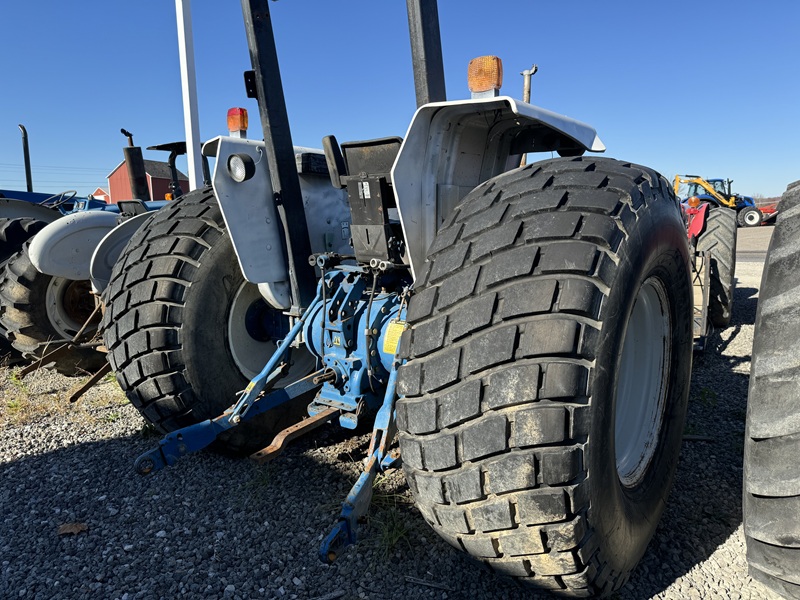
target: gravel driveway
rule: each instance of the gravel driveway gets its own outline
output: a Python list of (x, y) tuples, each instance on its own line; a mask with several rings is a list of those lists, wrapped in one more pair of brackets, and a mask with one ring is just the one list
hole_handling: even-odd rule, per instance
[[(133, 474), (133, 458), (157, 443), (133, 408), (127, 405), (115, 383), (107, 380), (74, 406), (64, 407), (62, 398), (74, 381), (43, 371), (19, 380), (11, 369), (0, 371), (0, 476), (3, 482), (0, 491), (0, 598), (75, 599), (248, 598), (546, 598), (521, 591), (508, 581), (482, 570), (437, 537), (413, 507), (402, 473), (394, 472), (380, 481), (361, 543), (348, 551), (331, 567), (317, 561), (318, 546), (335, 521), (341, 503), (358, 474), (369, 435), (349, 439), (331, 425), (296, 443), (275, 463), (259, 466), (206, 453), (186, 459), (174, 467), (145, 479)], [(618, 598), (727, 599), (773, 597), (747, 576), (741, 520), (742, 450), (750, 355), (761, 263), (740, 261), (732, 326), (714, 335), (705, 354), (695, 359), (688, 421), (676, 486), (647, 554)]]

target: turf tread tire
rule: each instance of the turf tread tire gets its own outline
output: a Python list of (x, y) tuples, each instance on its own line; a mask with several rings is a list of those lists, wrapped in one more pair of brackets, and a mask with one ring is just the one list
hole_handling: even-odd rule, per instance
[[(416, 504), (428, 523), (450, 544), (520, 583), (570, 596), (607, 595), (623, 586), (651, 537), (673, 478), (685, 413), (691, 355), (691, 299), (687, 242), (678, 204), (667, 181), (651, 170), (609, 159), (567, 158), (535, 163), (490, 180), (472, 191), (446, 220), (429, 250), (429, 257), (416, 276), (417, 293), (410, 300), (401, 352), (407, 359), (398, 376), (397, 422), (404, 470)], [(589, 516), (602, 475), (591, 481), (583, 464), (602, 450), (592, 451), (593, 421), (601, 409), (594, 407), (595, 362), (607, 358), (599, 342), (606, 306), (621, 295), (613, 290), (618, 263), (629, 260), (629, 239), (642, 239), (639, 220), (652, 224), (665, 218), (664, 236), (675, 248), (667, 253), (678, 271), (677, 286), (684, 302), (673, 314), (682, 357), (676, 363), (675, 404), (669, 420), (670, 457), (652, 459), (661, 466), (666, 489), (647, 518), (654, 519), (635, 543), (634, 556), (610, 561)]]
[(796, 266), (800, 251), (800, 206), (797, 182), (789, 186), (780, 203), (778, 222), (773, 231), (762, 276), (755, 326), (747, 410), (744, 452), (743, 519), (750, 576), (787, 598), (800, 598), (800, 522), (797, 517), (800, 512), (800, 470), (797, 466), (797, 457), (800, 453), (800, 371), (797, 360), (797, 340), (800, 335), (800, 274)]
[[(236, 393), (244, 389), (249, 380), (235, 367), (225, 340), (225, 316), (205, 317), (204, 310), (215, 308), (202, 303), (218, 289), (237, 289), (243, 280), (221, 212), (211, 187), (191, 192), (161, 209), (134, 234), (115, 265), (104, 298), (106, 305), (102, 327), (108, 358), (123, 391), (147, 421), (164, 434), (219, 415), (236, 401)], [(297, 400), (247, 421), (219, 437), (213, 448), (227, 454), (242, 455), (264, 447), (278, 431), (298, 421), (303, 413), (302, 401)]]

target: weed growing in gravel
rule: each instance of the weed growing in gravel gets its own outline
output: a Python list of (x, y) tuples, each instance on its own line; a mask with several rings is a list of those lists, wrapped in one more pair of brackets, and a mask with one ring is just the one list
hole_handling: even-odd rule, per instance
[(117, 421), (121, 418), (121, 414), (117, 412), (109, 412), (104, 416), (103, 420), (108, 423), (113, 423)]
[(22, 408), (22, 403), (18, 400), (14, 399), (6, 402), (6, 406), (9, 411), (13, 412), (17, 412), (21, 410)]
[(408, 490), (402, 478), (394, 477), (390, 474), (379, 473), (376, 477), (373, 486), (373, 492), (372, 505), (379, 507), (396, 507), (398, 504), (412, 506), (412, 500), (408, 494)]
[(150, 423), (144, 420), (139, 432), (142, 437), (146, 439), (157, 438), (161, 438), (161, 433), (157, 430), (155, 426)]
[(718, 398), (716, 392), (707, 387), (703, 387), (700, 392), (699, 399), (700, 403), (704, 406), (708, 408), (712, 408), (716, 407), (718, 402)]
[(19, 389), (22, 393), (28, 394), (29, 392), (28, 387), (26, 383), (20, 375), (20, 369), (15, 368), (10, 370), (8, 378), (11, 383)]
[(370, 524), (374, 531), (370, 536), (374, 538), (374, 542), (380, 555), (383, 559), (387, 559), (394, 551), (398, 544), (405, 542), (410, 550), (411, 546), (408, 536), (409, 531), (406, 525), (406, 519), (399, 508), (386, 508), (380, 511), (369, 519)]
[(694, 422), (686, 422), (683, 433), (684, 436), (689, 435), (701, 435), (702, 433)]

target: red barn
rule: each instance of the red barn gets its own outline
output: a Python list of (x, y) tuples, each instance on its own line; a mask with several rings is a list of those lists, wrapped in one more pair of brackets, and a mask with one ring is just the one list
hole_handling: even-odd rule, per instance
[[(148, 186), (152, 200), (164, 200), (166, 194), (170, 192), (169, 185), (171, 180), (170, 169), (166, 162), (150, 160), (145, 159), (144, 162)], [(115, 203), (121, 200), (128, 200), (132, 198), (131, 186), (126, 165), (123, 160), (108, 176), (109, 198), (108, 202)], [(189, 192), (189, 182), (186, 175), (178, 170), (178, 179), (183, 193)]]
[(109, 201), (109, 193), (102, 188), (98, 187), (95, 191), (90, 194), (94, 199), (99, 200), (105, 201), (107, 204)]

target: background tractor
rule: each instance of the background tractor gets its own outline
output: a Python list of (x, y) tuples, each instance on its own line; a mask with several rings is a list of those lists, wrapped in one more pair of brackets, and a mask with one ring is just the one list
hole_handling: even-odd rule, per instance
[[(49, 365), (66, 374), (93, 372), (106, 365), (105, 357), (97, 350), (99, 343), (89, 343), (100, 321), (99, 295), (107, 283), (113, 264), (127, 241), (150, 213), (164, 206), (166, 201), (150, 201), (140, 148), (133, 145), (131, 134), (123, 130), (130, 141), (124, 152), (135, 194), (143, 199), (109, 204), (97, 200), (75, 198), (74, 193), (62, 194), (43, 204), (33, 204), (20, 200), (5, 200), (0, 205), (0, 250), (0, 329), (7, 344), (5, 352), (17, 352), (24, 360), (34, 361), (34, 367)], [(169, 151), (173, 193), (180, 194), (175, 165), (176, 157), (185, 152), (185, 143), (176, 143), (152, 148)]]
[(685, 200), (691, 197), (698, 197), (702, 201), (709, 202), (717, 206), (733, 209), (736, 213), (736, 219), (739, 227), (751, 227), (760, 225), (763, 217), (753, 198), (732, 193), (731, 186), (733, 179), (707, 179), (694, 175), (676, 175), (673, 184), (676, 195), (680, 195), (679, 189), (682, 184), (688, 185), (687, 191), (683, 196)]
[[(328, 563), (358, 539), (358, 520), (367, 512), (376, 474), (401, 462), (417, 506), (429, 525), (456, 548), (521, 583), (571, 596), (608, 595), (624, 585), (652, 537), (670, 491), (682, 437), (691, 368), (694, 316), (727, 322), (732, 297), (733, 269), (711, 268), (713, 257), (733, 250), (733, 213), (704, 204), (682, 208), (668, 181), (647, 166), (584, 154), (606, 150), (593, 128), (574, 119), (499, 95), (503, 69), (498, 57), (482, 57), (469, 63), (470, 100), (446, 101), (436, 2), (407, 0), (418, 108), (405, 136), (339, 143), (333, 135), (323, 139), (323, 153), (293, 148), (267, 0), (242, 0), (253, 70), (244, 77), (258, 103), (265, 141), (220, 136), (204, 144), (203, 154), (216, 159), (211, 188), (192, 192), (163, 209), (134, 234), (114, 268), (104, 298), (103, 336), (119, 384), (144, 417), (167, 435), (134, 465), (145, 476), (213, 443), (227, 451), (255, 451), (275, 436), (273, 444), (253, 455), (262, 460), (278, 454), (287, 439), (331, 421), (348, 430), (368, 421), (374, 430), (366, 462), (319, 554)], [(551, 152), (561, 156), (518, 167), (528, 152)]]

